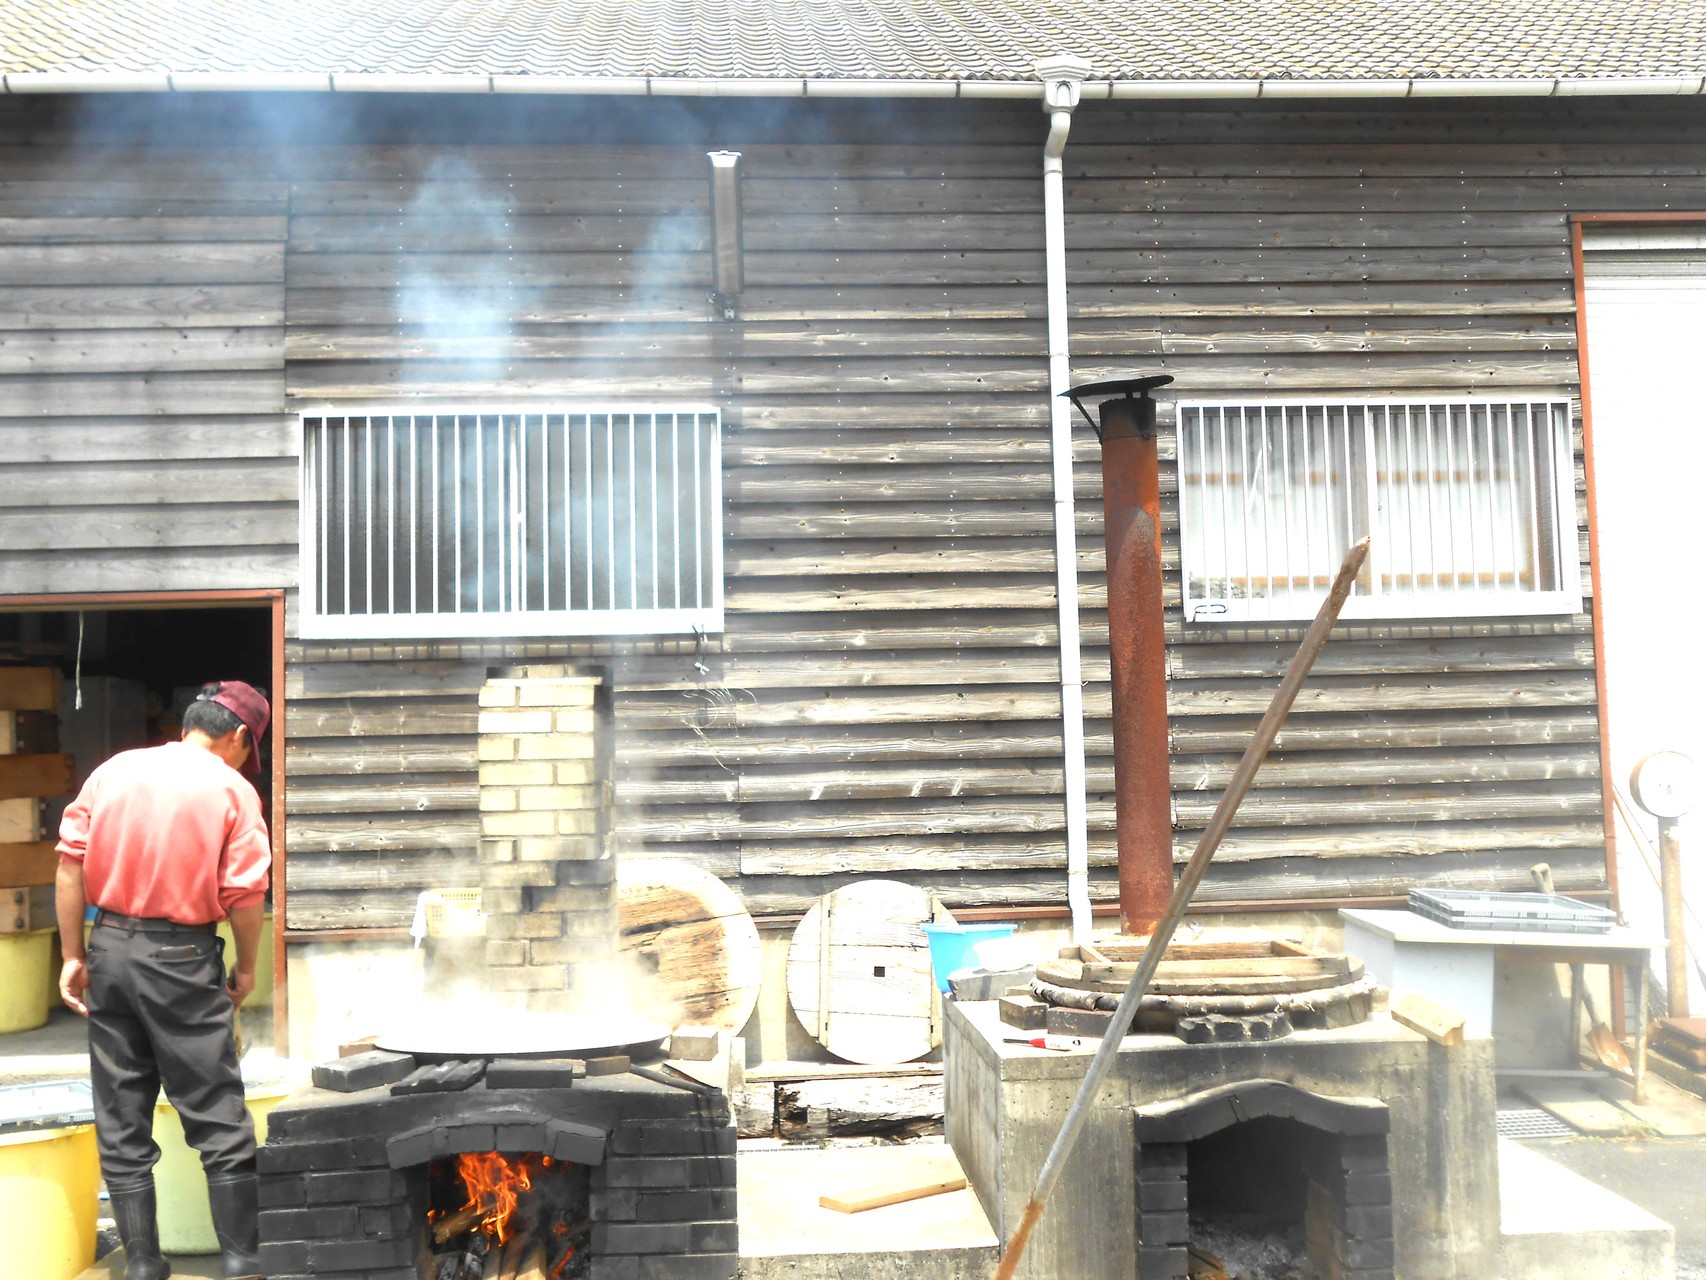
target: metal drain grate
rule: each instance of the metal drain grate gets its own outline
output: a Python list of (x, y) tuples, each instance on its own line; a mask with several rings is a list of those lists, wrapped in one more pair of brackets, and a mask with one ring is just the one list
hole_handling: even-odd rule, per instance
[(1518, 1108), (1507, 1110), (1501, 1110), (1496, 1113), (1496, 1128), (1498, 1136), (1515, 1139), (1554, 1138), (1575, 1136), (1576, 1131), (1540, 1108)]

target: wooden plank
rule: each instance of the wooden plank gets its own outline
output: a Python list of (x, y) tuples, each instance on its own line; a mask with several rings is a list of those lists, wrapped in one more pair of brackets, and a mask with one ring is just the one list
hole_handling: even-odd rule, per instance
[(0, 331), (0, 375), (17, 374), (208, 372), (281, 368), (285, 356), (283, 331), (275, 328), (174, 328)]
[(62, 463), (161, 462), (231, 458), (296, 458), (299, 452), (300, 420), (283, 414), (245, 417), (179, 418), (56, 419), (45, 421), (10, 419), (0, 423), (0, 465), (31, 463)]
[[(743, 325), (734, 336), (703, 322), (703, 316), (683, 323), (644, 324), (629, 316), (623, 323), (564, 324), (521, 332), (497, 331), (488, 334), (438, 333), (418, 324), (312, 327), (293, 323), (286, 340), (288, 358), (295, 360), (549, 360), (644, 361), (666, 347), (674, 360), (792, 358), (806, 356), (827, 358), (1008, 357), (1035, 359), (1045, 351), (1045, 334), (1041, 322), (963, 323), (948, 328), (937, 322), (897, 322), (863, 331), (846, 326), (807, 326), (774, 322)], [(1541, 343), (1487, 343), (1500, 349)], [(393, 310), (407, 311), (405, 298), (393, 301)]]
[(188, 548), (113, 548), (96, 557), (80, 550), (31, 552), (0, 556), (0, 591), (22, 594), (101, 593), (275, 589), (294, 581), (299, 568), (296, 547), (248, 547), (238, 543), (221, 546)]
[(152, 504), (173, 507), (193, 501), (198, 491), (219, 495), (240, 494), (252, 504), (296, 503), (299, 480), (296, 459), (261, 457), (142, 461), (62, 462), (34, 465), (21, 472), (29, 478), (23, 489), (0, 485), (0, 508), (37, 510), (58, 506), (138, 506)]
[(54, 884), (59, 860), (55, 841), (35, 841), (31, 842), (0, 844), (0, 888), (48, 885)]
[(952, 1161), (955, 1169), (908, 1169), (900, 1176), (891, 1175), (881, 1178), (863, 1180), (859, 1183), (840, 1186), (822, 1193), (819, 1198), (820, 1206), (844, 1213), (855, 1213), (962, 1189), (968, 1185), (964, 1173), (957, 1171), (957, 1161)]
[(225, 241), (282, 242), (286, 239), (287, 220), (282, 216), (239, 216), (21, 217), (0, 215), (0, 245), (29, 244), (46, 245), (145, 243), (209, 243)]
[(25, 887), (0, 888), (0, 934), (26, 933), (55, 928), (54, 889), (49, 884)]
[(286, 813), (290, 815), (355, 813), (360, 812), (414, 813), (463, 812), (478, 809), (479, 789), (476, 777), (438, 774), (365, 777), (353, 782), (347, 778), (315, 779), (297, 777), (286, 793)]
[(37, 842), (42, 836), (41, 803), (32, 797), (0, 801), (0, 843), (8, 844)]
[(253, 284), (166, 285), (162, 284), (44, 285), (8, 287), (0, 297), (0, 330), (180, 329), (194, 327), (248, 327), (283, 326), (285, 295), (276, 282)]
[(5, 379), (6, 396), (0, 397), (0, 418), (87, 418), (95, 416), (182, 415), (191, 404), (207, 415), (258, 415), (283, 413), (286, 409), (283, 370), (167, 372), (158, 374), (16, 375)]
[(58, 712), (61, 677), (56, 667), (12, 667), (0, 666), (0, 711), (35, 711)]
[(1410, 994), (1394, 1002), (1390, 1011), (1394, 1021), (1423, 1035), (1436, 1044), (1448, 1047), (1463, 1044), (1465, 1019), (1455, 1011), (1423, 996)]
[(413, 849), (391, 852), (293, 853), (287, 872), (290, 892), (345, 891), (358, 894), (376, 890), (420, 890), (450, 886), (476, 886), (479, 882), (478, 857), (472, 846), (459, 850), (429, 850)]
[[(702, 253), (710, 249), (710, 220), (702, 190), (696, 207), (654, 210), (631, 203), (627, 211), (542, 213), (506, 209), (494, 215), (489, 205), (483, 212), (461, 217), (447, 209), (422, 209), (419, 195), (397, 214), (363, 215), (341, 210), (326, 216), (294, 212), (290, 222), (289, 244), (291, 255), (380, 252), (402, 256), (418, 253), (610, 253), (654, 251), (665, 245), (669, 253)], [(750, 244), (751, 219), (743, 224)]]
[(0, 754), (0, 800), (28, 797), (41, 798), (67, 796), (74, 792), (73, 762), (69, 755), (61, 754)]
[[(289, 731), (289, 747), (285, 757), (287, 777), (308, 777), (330, 773), (353, 776), (473, 771), (477, 768), (476, 738), (471, 731), (463, 736), (436, 738), (395, 737), (380, 739), (332, 737), (306, 738)], [(298, 707), (293, 701), (286, 731), (292, 726)]]
[(139, 508), (103, 507), (99, 520), (44, 519), (41, 510), (0, 509), (0, 545), (8, 551), (68, 551), (80, 549), (207, 548), (235, 545), (234, 531), (240, 531), (243, 540), (266, 546), (288, 546), (294, 543), (300, 530), (300, 516), (294, 505), (256, 503), (160, 505)]
[[(710, 323), (713, 319), (704, 288), (666, 281), (644, 281), (633, 287), (618, 284), (567, 286), (531, 282), (495, 288), (479, 281), (458, 289), (458, 299), (474, 314), (505, 314), (516, 324), (634, 324), (652, 322)], [(300, 277), (291, 279), (287, 302), (292, 328), (331, 330), (352, 326), (388, 326), (408, 323), (409, 317), (401, 313), (396, 285), (360, 287), (331, 280), (310, 287)], [(743, 296), (742, 314), (752, 315), (750, 300)]]
[(246, 284), (282, 281), (284, 277), (283, 245), (268, 243), (216, 242), (212, 243), (35, 245), (0, 244), (0, 277), (21, 285), (182, 285)]

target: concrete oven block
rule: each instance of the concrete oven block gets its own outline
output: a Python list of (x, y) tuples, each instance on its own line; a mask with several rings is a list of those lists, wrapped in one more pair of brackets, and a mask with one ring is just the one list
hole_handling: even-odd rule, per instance
[(561, 1089), (571, 1087), (575, 1080), (584, 1078), (587, 1074), (585, 1061), (564, 1057), (563, 1059), (496, 1059), (489, 1064), (485, 1078), (488, 1089), (532, 1088)]
[[(1395, 1274), (1403, 1280), (1520, 1280), (1499, 1270), (1499, 1176), (1495, 1152), (1493, 1042), (1477, 1037), (1447, 1051), (1383, 1017), (1336, 1030), (1299, 1030), (1279, 1041), (1187, 1045), (1170, 1034), (1127, 1037), (1051, 1199), (1073, 1211), (1043, 1215), (1016, 1272), (1019, 1280), (1130, 1280), (1137, 1248), (1139, 1184), (1184, 1179), (1187, 1142), (1163, 1142), (1158, 1152), (1136, 1142), (1136, 1111), (1191, 1099), (1215, 1089), (1270, 1079), (1339, 1103), (1361, 1098), (1384, 1101), (1390, 1136), (1341, 1131), (1338, 1173), (1347, 1186), (1366, 1177), (1353, 1202), (1379, 1204), (1372, 1178), (1390, 1175)], [(1094, 1050), (1051, 1053), (1002, 1042), (1011, 1032), (991, 1004), (946, 1002), (943, 1007), (947, 1137), (1000, 1238), (1010, 1238)], [(1389, 1146), (1389, 1167), (1379, 1167), (1379, 1146)]]
[(546, 1123), (546, 1136), (549, 1140), (549, 1154), (555, 1158), (592, 1166), (603, 1164), (607, 1137), (605, 1131), (575, 1122), (553, 1120)]
[(719, 1050), (719, 1033), (716, 1028), (700, 1026), (683, 1026), (676, 1029), (670, 1037), (668, 1056), (676, 1060), (702, 1062), (715, 1060)]
[(372, 1051), (313, 1065), (311, 1072), (311, 1082), (316, 1087), (335, 1092), (348, 1093), (383, 1086), (404, 1078), (414, 1070), (415, 1062), (411, 1055)]

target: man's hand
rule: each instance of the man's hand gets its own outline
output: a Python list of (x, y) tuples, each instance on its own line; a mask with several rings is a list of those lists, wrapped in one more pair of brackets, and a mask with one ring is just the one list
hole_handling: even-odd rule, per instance
[(227, 980), (227, 990), (234, 1007), (240, 1006), (255, 988), (256, 978), (255, 971), (236, 968), (231, 971)]
[(84, 1000), (88, 985), (88, 974), (85, 960), (79, 959), (65, 959), (59, 981), (59, 992), (64, 1003), (79, 1015), (87, 1017), (88, 1010)]

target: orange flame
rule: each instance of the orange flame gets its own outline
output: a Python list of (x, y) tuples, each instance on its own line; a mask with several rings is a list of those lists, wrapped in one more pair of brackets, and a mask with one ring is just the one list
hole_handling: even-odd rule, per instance
[(485, 1207), (481, 1222), (482, 1229), (500, 1244), (506, 1240), (511, 1217), (516, 1207), (520, 1192), (531, 1188), (531, 1174), (524, 1159), (513, 1163), (497, 1152), (465, 1153), (458, 1157), (458, 1171), (468, 1195), (465, 1208)]

